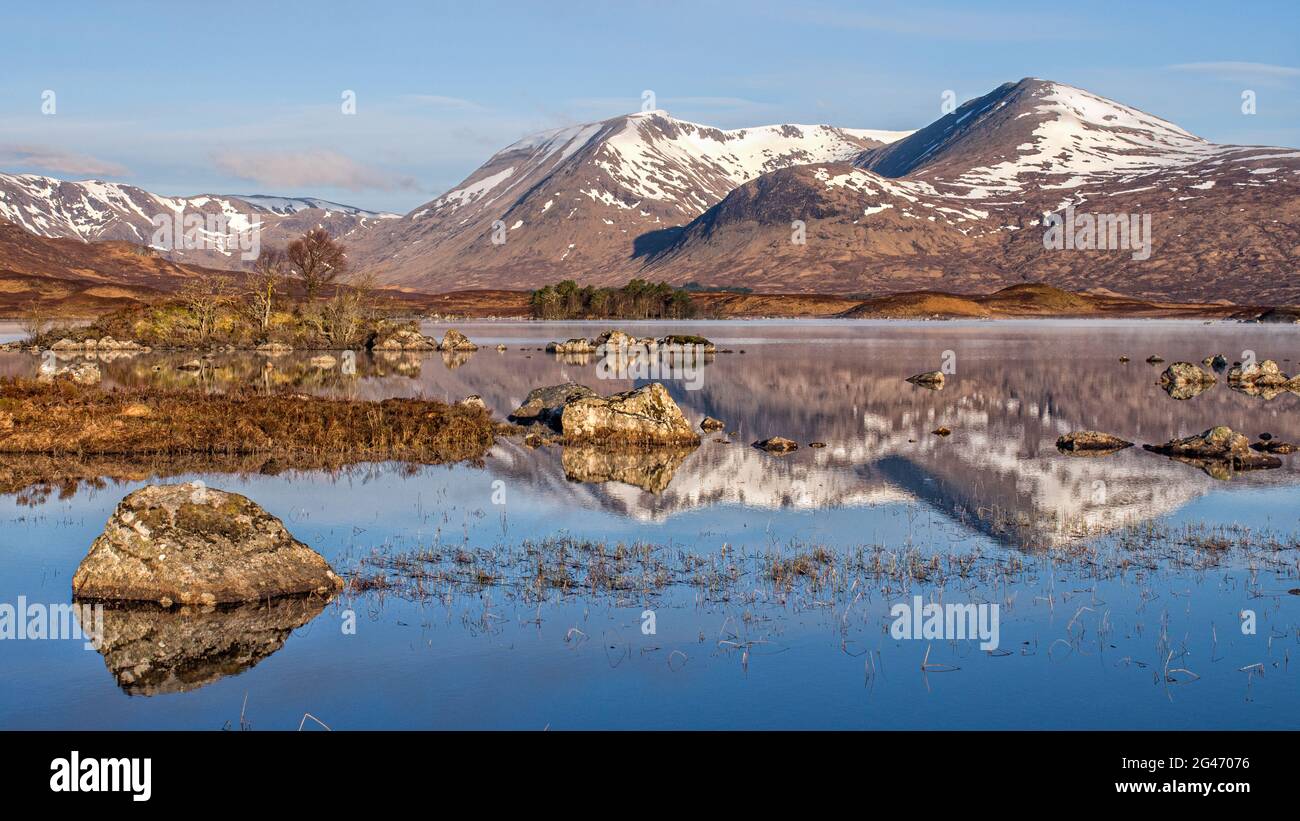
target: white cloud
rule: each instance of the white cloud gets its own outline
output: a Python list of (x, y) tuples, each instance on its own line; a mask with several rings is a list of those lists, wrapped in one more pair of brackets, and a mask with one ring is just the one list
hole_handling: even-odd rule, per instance
[(213, 154), (213, 161), (220, 170), (231, 175), (263, 185), (289, 189), (328, 187), (353, 191), (372, 190), (419, 190), (414, 180), (361, 164), (337, 152), (324, 149), (302, 151), (221, 151)]
[(54, 149), (23, 145), (0, 146), (0, 165), (11, 167), (15, 166), (32, 167), (59, 175), (87, 177), (122, 177), (130, 174), (130, 170), (122, 164), (103, 160), (87, 155), (61, 151)]

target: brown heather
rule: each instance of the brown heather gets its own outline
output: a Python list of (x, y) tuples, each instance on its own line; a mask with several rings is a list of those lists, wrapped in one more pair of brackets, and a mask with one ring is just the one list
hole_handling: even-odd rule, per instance
[(55, 457), (124, 457), (251, 456), (281, 459), (289, 466), (388, 460), (428, 464), (480, 459), (494, 442), (497, 427), (486, 410), (415, 399), (390, 399), (378, 402), (318, 398), (299, 394), (259, 395), (250, 391), (212, 394), (146, 388), (107, 390), (81, 388), (65, 381), (45, 385), (32, 380), (0, 379), (0, 454), (22, 454)]

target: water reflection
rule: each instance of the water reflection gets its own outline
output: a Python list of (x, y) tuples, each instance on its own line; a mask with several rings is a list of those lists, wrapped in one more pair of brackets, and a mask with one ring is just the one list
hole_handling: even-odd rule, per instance
[(103, 637), (97, 648), (119, 687), (129, 695), (149, 696), (195, 690), (225, 677), (240, 674), (280, 649), (294, 629), (305, 625), (321, 613), (326, 602), (318, 597), (281, 599), (217, 608), (180, 607), (167, 610), (151, 605), (105, 607)]
[[(1074, 429), (1097, 429), (1137, 442), (1163, 442), (1223, 424), (1254, 437), (1265, 430), (1286, 440), (1300, 436), (1300, 398), (1288, 391), (1266, 398), (1215, 384), (1173, 401), (1159, 383), (1160, 369), (1140, 362), (1153, 349), (1170, 359), (1196, 362), (1217, 351), (1250, 350), (1284, 361), (1300, 337), (1300, 329), (1190, 323), (706, 323), (698, 331), (714, 340), (721, 352), (704, 357), (704, 367), (660, 374), (693, 424), (708, 416), (725, 420), (727, 437), (706, 437), (698, 450), (627, 453), (585, 448), (523, 448), (517, 440), (501, 440), (486, 467), (495, 475), (523, 484), (555, 506), (597, 508), (642, 521), (662, 521), (684, 512), (725, 503), (766, 510), (822, 510), (914, 498), (1009, 542), (1055, 542), (1165, 515), (1229, 479), (1244, 489), (1297, 482), (1297, 467), (1290, 459), (1268, 474), (1204, 470), (1137, 449), (1086, 460), (1056, 450), (1055, 438)], [(152, 354), (104, 362), (105, 384), (227, 389), (239, 385), (369, 399), (417, 395), (454, 401), (476, 393), (500, 419), (536, 387), (575, 381), (606, 395), (646, 383), (596, 357), (545, 354), (536, 349), (548, 339), (597, 335), (604, 325), (458, 324), (481, 348), (477, 353), (383, 352), (356, 355), (354, 374), (316, 354), (299, 352), (274, 358), (248, 354), (214, 354), (197, 373), (179, 370), (184, 354)], [(779, 458), (739, 444), (771, 436), (828, 443)], [(931, 391), (904, 380), (943, 361), (954, 365), (942, 391)], [(32, 368), (36, 358), (17, 353), (0, 359), (0, 373)], [(668, 324), (643, 323), (634, 337), (680, 331)], [(931, 435), (938, 426), (953, 430), (948, 438)]]

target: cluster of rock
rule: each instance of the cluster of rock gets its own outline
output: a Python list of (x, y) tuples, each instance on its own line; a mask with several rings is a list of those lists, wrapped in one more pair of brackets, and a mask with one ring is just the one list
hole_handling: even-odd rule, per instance
[(152, 349), (130, 340), (118, 341), (109, 336), (105, 336), (99, 339), (91, 338), (79, 341), (75, 341), (65, 337), (52, 344), (49, 349), (58, 352), (67, 352), (90, 353), (107, 351), (112, 352), (123, 351), (145, 353)]
[[(1235, 471), (1274, 468), (1282, 466), (1275, 454), (1290, 454), (1300, 449), (1294, 444), (1277, 440), (1267, 433), (1261, 434), (1258, 441), (1252, 444), (1248, 437), (1225, 426), (1217, 426), (1197, 435), (1171, 440), (1161, 445), (1143, 444), (1143, 450), (1163, 455), (1198, 466), (1216, 478), (1227, 478)], [(1055, 442), (1059, 450), (1076, 455), (1108, 455), (1132, 446), (1133, 443), (1104, 432), (1085, 430), (1064, 434)]]
[(164, 607), (176, 605), (216, 606), (221, 604), (266, 600), (277, 596), (312, 594), (326, 597), (341, 590), (344, 582), (321, 556), (289, 534), (282, 522), (245, 497), (195, 484), (151, 485), (131, 493), (121, 501), (72, 578), (73, 594), (80, 599), (155, 603)]
[(440, 343), (435, 338), (425, 336), (417, 330), (409, 328), (401, 328), (387, 335), (376, 342), (372, 348), (377, 351), (419, 351), (472, 352), (478, 350), (478, 346), (472, 342), (462, 333), (454, 329), (447, 329)]
[(1274, 456), (1252, 449), (1249, 438), (1225, 426), (1217, 426), (1198, 435), (1172, 440), (1162, 445), (1143, 445), (1145, 450), (1191, 462), (1207, 468), (1213, 465), (1221, 465), (1236, 470), (1244, 470), (1280, 467), (1281, 461)]
[(636, 389), (607, 396), (598, 395), (588, 387), (573, 383), (537, 388), (529, 393), (522, 404), (508, 416), (509, 421), (523, 425), (540, 424), (558, 433), (566, 443), (598, 443), (640, 445), (670, 445), (699, 444), (699, 437), (662, 384), (655, 382)]
[(1227, 376), (1229, 385), (1235, 390), (1269, 399), (1287, 391), (1300, 393), (1300, 376), (1291, 377), (1284, 373), (1274, 360), (1268, 359), (1245, 367), (1240, 363), (1234, 363)]
[(642, 348), (651, 352), (701, 349), (704, 354), (717, 353), (716, 345), (706, 338), (692, 335), (668, 335), (660, 338), (648, 337), (635, 337), (620, 330), (608, 330), (593, 338), (572, 338), (562, 342), (551, 342), (545, 347), (546, 352), (560, 354), (590, 354), (630, 349)]

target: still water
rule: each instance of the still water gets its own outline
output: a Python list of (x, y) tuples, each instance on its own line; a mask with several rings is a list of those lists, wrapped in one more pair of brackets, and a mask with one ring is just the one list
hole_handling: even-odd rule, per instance
[[(1063, 456), (1053, 443), (1065, 431), (1091, 427), (1140, 443), (1159, 443), (1219, 425), (1300, 442), (1300, 397), (1243, 395), (1222, 384), (1183, 402), (1165, 395), (1146, 356), (1197, 362), (1207, 356), (1274, 358), (1289, 373), (1300, 367), (1300, 328), (1201, 322), (753, 322), (617, 323), (636, 337), (687, 331), (708, 336), (722, 350), (696, 368), (658, 375), (694, 424), (708, 414), (727, 423), (695, 449), (627, 456), (501, 440), (482, 464), (416, 468), (378, 463), (340, 472), (202, 473), (177, 476), (250, 496), (344, 573), (385, 580), (320, 607), (304, 603), (187, 618), (157, 613), (109, 614), (113, 647), (103, 654), (76, 641), (0, 640), (0, 728), (222, 728), (295, 729), (306, 712), (333, 728), (1300, 728), (1299, 682), (1289, 659), (1299, 636), (1300, 457), (1283, 457), (1283, 468), (1222, 478), (1135, 448), (1102, 459)], [(599, 334), (609, 323), (478, 322), (455, 325), (482, 347), (469, 356), (396, 353), (357, 356), (355, 375), (304, 352), (274, 359), (230, 353), (195, 375), (174, 367), (193, 355), (163, 353), (101, 361), (106, 386), (153, 384), (221, 391), (242, 385), (372, 399), (406, 395), (452, 400), (476, 393), (502, 418), (534, 387), (573, 380), (608, 394), (646, 381), (612, 378), (592, 359), (543, 353), (546, 341)], [(139, 476), (0, 495), (0, 602), (67, 603), (72, 573), (121, 497), (146, 483)], [(974, 639), (895, 639), (890, 608), (916, 595), (927, 601), (998, 605), (998, 648), (985, 652)], [(655, 583), (592, 583), (583, 541), (642, 546), (658, 569)], [(951, 374), (941, 392), (912, 386), (904, 377), (946, 365)], [(810, 573), (779, 573), (782, 562), (820, 548), (830, 553)], [(33, 375), (38, 357), (0, 353), (0, 375)], [(799, 441), (799, 451), (779, 457), (748, 446), (773, 434)], [(526, 581), (547, 563), (576, 583), (532, 586)], [(578, 543), (557, 557), (555, 539)]]

